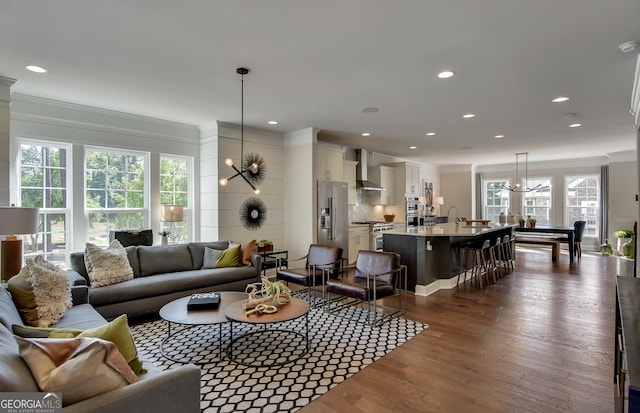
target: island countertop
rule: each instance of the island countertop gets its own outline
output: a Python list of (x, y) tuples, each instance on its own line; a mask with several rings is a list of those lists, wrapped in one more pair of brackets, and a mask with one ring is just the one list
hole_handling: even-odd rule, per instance
[[(401, 257), (401, 263), (407, 266), (408, 290), (413, 291), (417, 294), (425, 294), (436, 286), (440, 288), (444, 285), (455, 286), (459, 264), (460, 248), (471, 243), (476, 244), (488, 240), (493, 244), (498, 238), (502, 238), (506, 235), (512, 236), (515, 224), (491, 224), (487, 226), (475, 225), (467, 225), (463, 222), (456, 227), (455, 223), (440, 224), (430, 227), (399, 228), (383, 232), (383, 251), (397, 252)], [(439, 280), (438, 284), (429, 285)]]
[(489, 224), (489, 226), (485, 226), (475, 225), (469, 226), (464, 223), (460, 223), (457, 227), (454, 222), (432, 226), (426, 226), (415, 227), (396, 229), (385, 231), (385, 234), (404, 235), (408, 236), (421, 237), (427, 236), (430, 237), (472, 237), (516, 226), (512, 224), (507, 224), (503, 225), (499, 224)]

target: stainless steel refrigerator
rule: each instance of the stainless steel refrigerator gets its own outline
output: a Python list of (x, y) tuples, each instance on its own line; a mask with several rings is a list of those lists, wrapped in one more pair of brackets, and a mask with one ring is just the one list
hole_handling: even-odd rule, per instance
[(318, 188), (317, 199), (318, 205), (317, 212), (318, 216), (317, 229), (317, 244), (330, 245), (337, 246), (343, 249), (342, 257), (348, 257), (348, 187), (346, 182), (318, 181)]

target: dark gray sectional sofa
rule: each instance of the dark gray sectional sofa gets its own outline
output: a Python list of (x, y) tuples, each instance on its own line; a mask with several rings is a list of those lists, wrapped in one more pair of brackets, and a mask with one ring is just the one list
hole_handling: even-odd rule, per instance
[[(64, 408), (64, 412), (102, 413), (113, 412), (156, 412), (160, 413), (187, 412), (200, 412), (200, 369), (193, 365), (186, 365), (163, 371), (143, 359), (143, 365), (147, 372), (141, 375), (139, 382), (78, 402)], [(20, 356), (18, 346), (12, 332), (12, 324), (24, 324), (8, 290), (0, 286), (0, 392), (35, 392), (40, 391), (29, 368)], [(51, 327), (79, 329), (89, 329), (105, 324), (106, 320), (88, 303), (87, 286), (72, 287), (73, 307), (66, 311), (60, 321)]]
[[(195, 242), (162, 246), (130, 246), (125, 248), (129, 261), (134, 273), (134, 279), (98, 288), (89, 288), (89, 302), (104, 318), (111, 319), (123, 314), (129, 315), (143, 312), (159, 310), (163, 305), (175, 299), (195, 293), (211, 291), (244, 291), (248, 283), (260, 282), (261, 266), (261, 255), (253, 254), (251, 259), (252, 265), (227, 268), (202, 269), (205, 247), (223, 250), (229, 247), (229, 241), (217, 241), (215, 242)], [(89, 277), (86, 270), (83, 252), (71, 253), (71, 268), (67, 272), (72, 281), (72, 285), (90, 285)]]

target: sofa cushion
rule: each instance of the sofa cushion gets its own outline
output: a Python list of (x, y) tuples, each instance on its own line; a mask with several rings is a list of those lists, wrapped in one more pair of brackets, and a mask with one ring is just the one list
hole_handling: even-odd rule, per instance
[(123, 283), (115, 284), (102, 288), (89, 290), (90, 302), (97, 307), (146, 298), (203, 288), (210, 288), (215, 289), (215, 285), (219, 284), (232, 283), (238, 281), (257, 282), (257, 273), (255, 267), (244, 267), (223, 268), (204, 270), (193, 270), (176, 273), (157, 274), (151, 277), (142, 277)]
[(251, 259), (253, 253), (257, 251), (256, 242), (255, 239), (244, 243), (240, 244), (233, 241), (229, 241), (229, 247), (233, 247), (237, 245), (241, 245), (241, 264), (250, 266), (252, 264)]
[(41, 391), (52, 392), (62, 392), (64, 406), (69, 405), (124, 386), (130, 383), (136, 383), (139, 379), (126, 363), (116, 346), (111, 342), (94, 338), (52, 339), (30, 339), (16, 338), (20, 351), (20, 355), (27, 364)]
[(0, 326), (0, 391), (5, 392), (36, 392), (40, 391), (28, 367), (20, 356), (18, 346), (10, 329)]
[(133, 270), (130, 265), (128, 260), (126, 251), (118, 241), (114, 239), (105, 250), (91, 243), (86, 243), (85, 252), (85, 262), (91, 283), (92, 288), (102, 287), (108, 285), (129, 280), (133, 278)]
[(126, 315), (121, 315), (110, 322), (97, 327), (85, 330), (69, 328), (45, 328), (17, 325), (12, 325), (12, 330), (15, 335), (24, 338), (72, 338), (76, 337), (83, 338), (98, 338), (109, 341), (115, 344), (122, 355), (137, 376), (145, 372), (139, 359), (136, 347), (129, 328)]
[[(90, 282), (89, 276), (87, 272), (85, 261), (84, 251), (80, 251), (78, 252), (72, 252), (70, 255), (70, 259), (71, 269), (77, 272), (85, 278), (88, 283)], [(137, 250), (136, 246), (129, 246), (125, 248), (129, 264), (133, 270), (134, 278), (140, 276), (139, 264), (138, 259)]]
[(198, 269), (202, 268), (203, 264), (204, 252), (205, 246), (214, 249), (223, 250), (229, 248), (229, 241), (215, 241), (213, 242), (192, 242), (187, 244), (191, 254), (192, 260), (192, 269)]
[(72, 307), (71, 290), (68, 277), (65, 272), (56, 266), (45, 261), (40, 255), (32, 259), (27, 259), (26, 264), (16, 276), (9, 280), (8, 288), (25, 323), (36, 326), (47, 327), (59, 321), (66, 310)]
[(221, 254), (223, 250), (219, 250), (206, 247), (204, 251), (203, 265), (201, 269), (211, 269), (216, 268), (216, 263), (220, 254)]
[(178, 245), (160, 246), (137, 246), (141, 277), (170, 272), (176, 272), (190, 270), (192, 269), (192, 260), (190, 252), (186, 244), (176, 244)]
[(1, 286), (0, 287), (0, 323), (9, 330), (13, 324), (19, 324), (24, 322), (21, 317), (18, 311), (8, 290)]

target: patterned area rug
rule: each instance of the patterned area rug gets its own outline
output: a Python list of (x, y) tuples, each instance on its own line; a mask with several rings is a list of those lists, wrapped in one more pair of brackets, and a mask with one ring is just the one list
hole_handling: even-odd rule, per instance
[[(229, 360), (227, 353), (229, 342), (229, 323), (223, 324), (222, 332), (223, 358), (219, 357), (219, 325), (199, 326), (191, 328), (172, 325), (172, 336), (164, 345), (165, 354), (175, 359), (187, 359), (201, 364), (201, 411), (208, 412), (293, 412), (299, 409), (427, 328), (427, 325), (402, 318), (394, 318), (376, 329), (354, 319), (365, 317), (366, 312), (353, 307), (343, 311), (350, 319), (312, 309), (309, 314), (309, 350), (305, 355), (306, 341), (299, 333), (305, 333), (305, 317), (276, 325), (277, 331), (265, 331), (253, 326), (235, 323), (233, 334), (234, 339), (233, 354), (242, 364)], [(163, 319), (133, 326), (131, 330), (141, 355), (162, 369), (169, 369), (181, 364), (166, 359), (160, 352), (160, 346), (167, 333), (167, 323)], [(278, 367), (248, 367), (243, 364), (261, 364), (298, 359)]]

